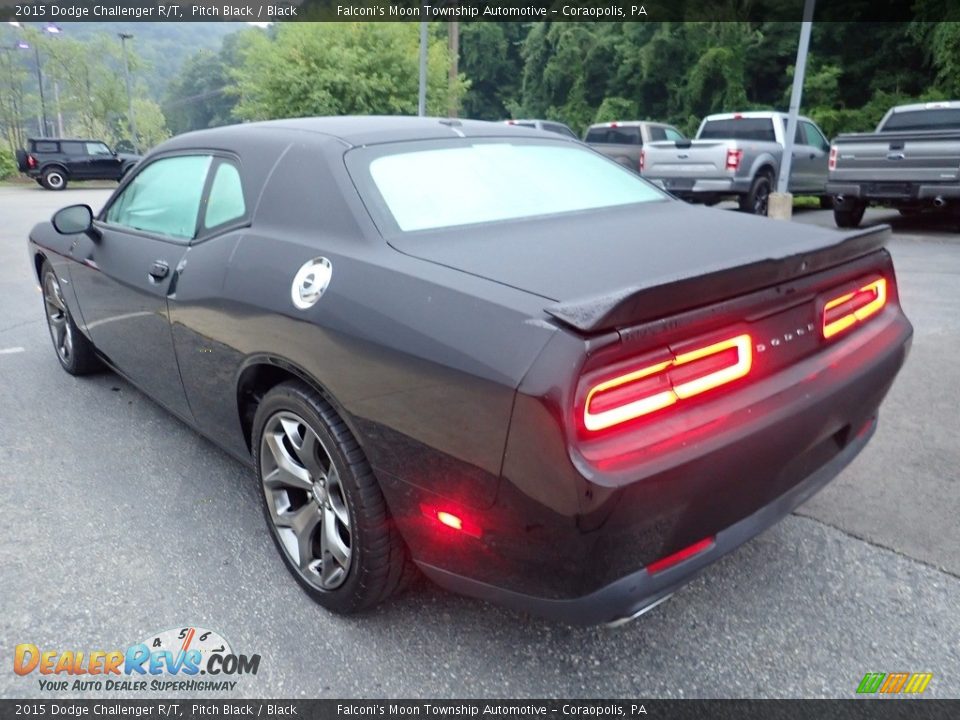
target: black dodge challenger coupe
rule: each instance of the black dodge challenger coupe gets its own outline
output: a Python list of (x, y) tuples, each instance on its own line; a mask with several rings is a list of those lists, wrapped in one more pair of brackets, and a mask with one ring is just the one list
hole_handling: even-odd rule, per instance
[(354, 117), (276, 121), (200, 131), (165, 141), (137, 165), (96, 215), (84, 204), (66, 208), (32, 230), (29, 245), (57, 358), (72, 375), (110, 366), (174, 414), (256, 470), (268, 526), (288, 569), (320, 604), (340, 613), (362, 610), (392, 595), (420, 570), (445, 588), (572, 623), (616, 622), (637, 616), (662, 601), (697, 572), (783, 517), (832, 479), (864, 447), (876, 427), (878, 408), (907, 354), (913, 329), (900, 308), (885, 226), (850, 234), (683, 204), (583, 145), (549, 133), (495, 123), (419, 118)]

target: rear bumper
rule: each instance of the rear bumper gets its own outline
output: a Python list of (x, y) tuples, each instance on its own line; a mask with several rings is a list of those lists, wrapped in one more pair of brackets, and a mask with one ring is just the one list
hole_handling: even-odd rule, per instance
[[(573, 332), (555, 332), (517, 389), (496, 497), (490, 505), (471, 505), (454, 494), (434, 495), (423, 488), (379, 475), (392, 515), (419, 565), (442, 586), (570, 622), (609, 622), (633, 614), (666, 596), (701, 568), (789, 512), (839, 472), (865, 445), (884, 399), (908, 353), (913, 329), (901, 310), (889, 254), (880, 250), (828, 270), (738, 298), (739, 306), (724, 306), (720, 320), (716, 306), (686, 313), (684, 322), (675, 328), (657, 320), (585, 338)], [(755, 342), (752, 379), (673, 411), (615, 432), (584, 437), (570, 420), (580, 394), (578, 378), (586, 372), (719, 327), (727, 316), (741, 318), (736, 331), (748, 331)], [(854, 331), (828, 343), (815, 330), (821, 299), (838, 287), (877, 272), (891, 279), (886, 307)], [(714, 546), (672, 568), (652, 573), (648, 569), (705, 540)], [(462, 517), (476, 532), (457, 532), (437, 521), (437, 510)]]
[(786, 492), (752, 514), (716, 534), (713, 544), (709, 549), (653, 575), (645, 568), (625, 576), (589, 594), (574, 598), (545, 598), (517, 592), (483, 582), (425, 563), (416, 563), (432, 581), (446, 589), (566, 623), (588, 625), (611, 623), (637, 616), (666, 599), (707, 567), (791, 513), (837, 476), (861, 451), (876, 430), (875, 416), (838, 455)]
[(879, 202), (888, 201), (894, 202), (915, 201), (931, 201), (936, 198), (955, 199), (960, 198), (960, 184), (954, 183), (948, 184), (863, 182), (828, 182), (826, 188), (828, 194)]
[(698, 196), (737, 195), (749, 193), (751, 182), (751, 178), (700, 178), (666, 177), (649, 177), (645, 175), (644, 177), (659, 187), (678, 196), (695, 198)]

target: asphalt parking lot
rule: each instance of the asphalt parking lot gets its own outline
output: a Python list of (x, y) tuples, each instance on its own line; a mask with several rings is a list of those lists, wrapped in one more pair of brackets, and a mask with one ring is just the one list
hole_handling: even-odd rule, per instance
[[(360, 618), (339, 618), (315, 606), (290, 578), (267, 535), (252, 474), (111, 373), (76, 380), (60, 370), (50, 342), (24, 240), (31, 226), (65, 204), (86, 202), (99, 209), (111, 190), (73, 187), (59, 194), (26, 185), (0, 188), (0, 505), (0, 697), (41, 697), (35, 674), (22, 679), (10, 671), (14, 645), (29, 642), (48, 649), (122, 648), (160, 630), (195, 625), (218, 630), (238, 652), (263, 656), (258, 675), (240, 678), (234, 695), (250, 697), (851, 697), (865, 672), (933, 672), (926, 695), (960, 698), (960, 333), (960, 232), (926, 218), (905, 220), (895, 213), (870, 211), (865, 223), (891, 222), (896, 230), (891, 243), (904, 306), (916, 329), (912, 354), (884, 406), (877, 434), (867, 449), (839, 478), (795, 514), (723, 560), (650, 614), (622, 628), (568, 628), (458, 597), (422, 582), (406, 595)], [(803, 211), (793, 221), (833, 227), (830, 212)]]

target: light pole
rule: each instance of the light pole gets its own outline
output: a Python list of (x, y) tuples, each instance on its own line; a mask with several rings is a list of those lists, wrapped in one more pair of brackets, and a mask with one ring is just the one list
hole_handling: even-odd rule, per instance
[(131, 87), (131, 81), (126, 40), (131, 40), (134, 36), (131, 34), (122, 32), (117, 34), (121, 40), (123, 50), (126, 90), (128, 97), (128, 119), (131, 135), (131, 140), (135, 153), (139, 152), (134, 114), (133, 109), (133, 101)]
[[(426, 115), (427, 73), (428, 43), (428, 29), (426, 19), (421, 19), (420, 26), (419, 69), (418, 108), (418, 115), (422, 117)], [(426, 6), (425, 3), (421, 5), (421, 17), (426, 18)]]
[(805, 0), (793, 80), (790, 103), (785, 131), (784, 146), (782, 152), (782, 159), (775, 192), (769, 198), (768, 215), (775, 218), (789, 220), (792, 214), (792, 195), (788, 192), (798, 118), (801, 102), (810, 37), (812, 29), (815, 0)]
[[(41, 118), (38, 118), (38, 122), (41, 138), (47, 137), (47, 118), (43, 86), (42, 65), (38, 45), (32, 46), (35, 51), (35, 60), (41, 107)], [(17, 42), (17, 49), (26, 50), (31, 49), (31, 45), (23, 40)]]

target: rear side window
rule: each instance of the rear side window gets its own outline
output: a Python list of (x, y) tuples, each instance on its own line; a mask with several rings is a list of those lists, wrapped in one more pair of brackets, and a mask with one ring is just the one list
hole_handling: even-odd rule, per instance
[(669, 141), (681, 141), (686, 139), (684, 135), (675, 129), (671, 127), (667, 127), (665, 130), (666, 139)]
[[(408, 143), (380, 147), (370, 153), (378, 155), (365, 163), (359, 160), (361, 173), (353, 172), (356, 162), (349, 165), (363, 193), (378, 193), (383, 202), (369, 202), (368, 207), (384, 209), (401, 231), (414, 231), (523, 218), (662, 200), (665, 196), (634, 173), (577, 144), (560, 141), (556, 143), (480, 142), (419, 146)], [(365, 152), (355, 151), (358, 158), (369, 157)], [(366, 172), (372, 183), (363, 182)]]
[(84, 143), (78, 142), (62, 142), (60, 145), (63, 153), (69, 155), (86, 155)]
[(881, 132), (892, 131), (915, 131), (960, 129), (960, 109), (938, 108), (894, 113), (880, 129)]
[(59, 152), (58, 142), (48, 141), (36, 141), (34, 144), (34, 151), (41, 153), (54, 153)]
[(212, 160), (210, 155), (191, 155), (164, 158), (154, 161), (141, 170), (114, 201), (106, 212), (106, 223), (178, 239), (191, 239), (195, 236), (201, 199), (207, 174)]
[(699, 134), (698, 139), (729, 139), (763, 141), (773, 142), (776, 140), (773, 123), (770, 118), (740, 118), (736, 119), (708, 120), (703, 126)]
[(216, 168), (208, 199), (204, 221), (205, 229), (213, 228), (243, 217), (246, 213), (242, 184), (239, 171), (235, 165), (226, 161), (221, 161)]
[(649, 131), (651, 141), (663, 141), (667, 139), (665, 128), (658, 126), (650, 126)]

